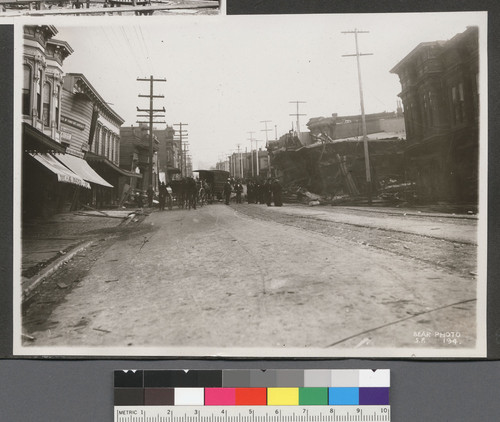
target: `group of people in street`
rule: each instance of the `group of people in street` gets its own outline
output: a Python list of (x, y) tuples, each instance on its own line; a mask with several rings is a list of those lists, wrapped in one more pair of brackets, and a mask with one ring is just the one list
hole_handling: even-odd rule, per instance
[[(276, 178), (269, 178), (264, 182), (250, 180), (246, 183), (246, 199), (249, 204), (266, 204), (270, 207), (274, 202), (274, 206), (283, 206), (282, 195), (282, 186)], [(239, 180), (233, 182), (229, 178), (224, 186), (224, 192), (225, 204), (229, 205), (232, 192), (236, 193), (236, 204), (242, 204), (242, 195), (244, 191), (244, 188), (242, 184)]]
[[(172, 210), (174, 204), (180, 208), (187, 209), (196, 209), (198, 204), (202, 206), (213, 201), (215, 196), (209, 183), (205, 181), (189, 177), (181, 179), (169, 181), (168, 183), (162, 182), (159, 184), (157, 196), (151, 187), (146, 191), (148, 207), (152, 208), (157, 202), (160, 211), (164, 211), (165, 209)], [(236, 204), (242, 204), (244, 198), (250, 204), (264, 204), (278, 206), (283, 206), (282, 195), (282, 186), (276, 178), (269, 178), (263, 182), (258, 180), (250, 180), (243, 184), (241, 180), (237, 180), (229, 178), (224, 184), (222, 191), (222, 195), (226, 205), (229, 205), (232, 195), (234, 194)], [(135, 198), (138, 206), (143, 207), (142, 195), (138, 194)], [(220, 193), (216, 196), (220, 199)], [(159, 202), (154, 201), (157, 198)]]

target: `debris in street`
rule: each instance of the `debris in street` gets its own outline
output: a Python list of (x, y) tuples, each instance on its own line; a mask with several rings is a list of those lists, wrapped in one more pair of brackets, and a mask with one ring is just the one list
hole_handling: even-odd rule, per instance
[[(92, 212), (87, 212), (77, 211), (79, 212), (75, 212), (75, 215), (85, 216), (94, 217), (112, 218), (115, 219), (123, 219), (123, 217), (119, 216), (115, 216), (103, 213), (98, 214), (90, 213)], [(98, 212), (100, 211), (95, 211)]]
[(99, 328), (93, 328), (93, 330), (98, 331), (105, 333), (111, 333), (111, 331)]
[(146, 237), (144, 237), (143, 242), (139, 250), (141, 250), (146, 243), (149, 242), (149, 238), (148, 240)]
[(23, 333), (22, 335), (21, 335), (23, 339), (31, 341), (35, 341), (37, 339), (34, 337)]

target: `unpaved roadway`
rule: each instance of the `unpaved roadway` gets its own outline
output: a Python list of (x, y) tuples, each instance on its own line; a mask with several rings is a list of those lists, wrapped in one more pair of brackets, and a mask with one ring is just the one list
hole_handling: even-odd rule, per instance
[[(312, 208), (288, 205), (280, 208), (244, 204), (229, 206), (216, 204), (189, 211), (181, 210), (154, 212), (143, 222), (139, 231), (99, 242), (71, 263), (73, 270), (59, 276), (69, 285), (64, 299), (41, 310), (35, 299), (24, 316), (24, 332), (33, 338), (25, 346), (114, 346), (290, 348), (318, 348), (325, 350), (352, 348), (446, 348), (450, 351), (474, 347), (476, 339), (476, 269), (475, 220), (400, 215), (389, 218), (383, 213), (367, 213), (330, 207)], [(422, 221), (413, 224), (411, 218)]]

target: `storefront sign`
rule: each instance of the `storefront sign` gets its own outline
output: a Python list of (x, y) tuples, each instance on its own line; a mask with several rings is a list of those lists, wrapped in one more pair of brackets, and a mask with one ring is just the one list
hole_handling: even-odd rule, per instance
[(72, 134), (68, 132), (61, 131), (60, 134), (60, 139), (63, 141), (71, 141), (72, 137)]
[(66, 116), (61, 116), (61, 122), (70, 126), (72, 126), (78, 129), (83, 131), (85, 128), (85, 124), (84, 124)]

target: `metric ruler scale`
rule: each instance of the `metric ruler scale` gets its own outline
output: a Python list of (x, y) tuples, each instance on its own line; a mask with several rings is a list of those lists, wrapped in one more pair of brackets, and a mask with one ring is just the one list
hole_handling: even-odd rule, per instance
[(390, 406), (313, 406), (114, 406), (114, 422), (345, 422), (390, 422)]

